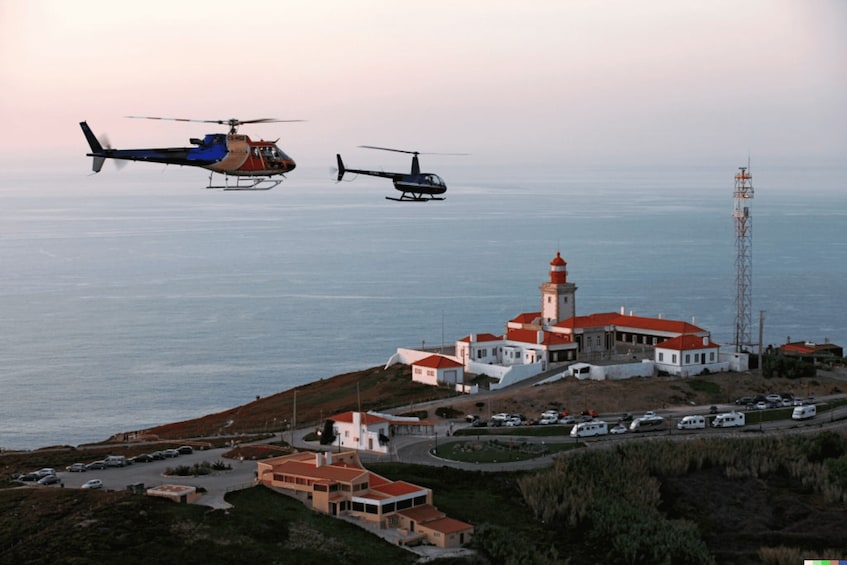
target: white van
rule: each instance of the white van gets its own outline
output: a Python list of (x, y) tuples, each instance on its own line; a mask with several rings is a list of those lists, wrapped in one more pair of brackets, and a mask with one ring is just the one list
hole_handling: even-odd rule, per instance
[(734, 412), (725, 413), (716, 415), (711, 425), (715, 428), (740, 427), (745, 425), (745, 413)]
[(701, 415), (690, 415), (684, 417), (678, 422), (677, 427), (679, 430), (692, 429), (705, 429), (705, 417)]
[(121, 455), (110, 455), (104, 459), (106, 466), (111, 467), (122, 467), (127, 465), (127, 460), (125, 456)]
[(608, 434), (608, 427), (606, 421), (588, 421), (590, 422), (585, 422), (574, 425), (570, 433), (571, 437), (584, 437)]
[(816, 416), (816, 405), (806, 405), (795, 407), (792, 414), (792, 419), (797, 420), (802, 420), (812, 418)]

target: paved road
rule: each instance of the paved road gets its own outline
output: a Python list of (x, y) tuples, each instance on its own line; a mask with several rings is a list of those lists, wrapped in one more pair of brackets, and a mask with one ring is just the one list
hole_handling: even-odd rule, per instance
[[(142, 483), (147, 488), (164, 484), (189, 485), (205, 489), (206, 493), (194, 503), (215, 508), (227, 508), (231, 506), (224, 500), (225, 493), (254, 485), (257, 466), (254, 461), (240, 462), (222, 458), (228, 447), (200, 451), (170, 459), (82, 473), (58, 472), (65, 488), (77, 488), (89, 479), (98, 478), (102, 480), (106, 489), (123, 491), (130, 484)], [(520, 462), (483, 464), (466, 463), (437, 458), (431, 452), (436, 443), (471, 440), (472, 436), (449, 437), (450, 422), (436, 425), (437, 436), (402, 436), (393, 438), (391, 454), (383, 455), (360, 452), (362, 462), (397, 461), (435, 466), (447, 466), (471, 470), (501, 471), (547, 467), (553, 460), (553, 455)], [(763, 432), (792, 430), (798, 432), (819, 430), (823, 428), (847, 426), (847, 405), (832, 412), (822, 412), (814, 419), (803, 422), (785, 421), (760, 424), (756, 421), (757, 410), (747, 412), (747, 426), (743, 429), (748, 431), (753, 427), (761, 427)], [(662, 438), (682, 439), (706, 435), (713, 437), (717, 434), (739, 434), (741, 429), (680, 431), (673, 428), (669, 431), (604, 436), (588, 439), (589, 443), (598, 447), (615, 445), (616, 441), (635, 441)], [(190, 466), (204, 461), (211, 463), (222, 461), (232, 466), (230, 470), (214, 472), (209, 475), (194, 477), (164, 476), (166, 468), (182, 465)], [(531, 436), (484, 436), (488, 438), (515, 439), (550, 443), (575, 441), (568, 436), (535, 437)], [(676, 419), (688, 413), (706, 413), (709, 407), (686, 407), (671, 410), (659, 411), (660, 415)], [(296, 448), (315, 449), (327, 448), (315, 442), (306, 442), (301, 438), (312, 430), (297, 430), (294, 440)], [(718, 406), (721, 412), (732, 410), (734, 405)], [(459, 429), (461, 425), (454, 422), (453, 429)]]

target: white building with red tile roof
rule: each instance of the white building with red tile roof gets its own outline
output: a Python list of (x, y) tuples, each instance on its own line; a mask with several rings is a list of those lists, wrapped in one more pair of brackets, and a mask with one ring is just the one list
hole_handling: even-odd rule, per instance
[(549, 280), (540, 285), (542, 305), (541, 311), (520, 313), (506, 324), (506, 332), (500, 337), (489, 334), (472, 334), (455, 342), (455, 357), (463, 363), (466, 372), (491, 376), (499, 380), (491, 388), (497, 388), (535, 375), (557, 365), (578, 361), (610, 362), (618, 356), (626, 356), (631, 362), (635, 353), (652, 355), (655, 348), (664, 342), (683, 336), (693, 336), (700, 340), (709, 337), (709, 332), (689, 322), (624, 314), (626, 310), (578, 316), (575, 311), (575, 285), (567, 281), (566, 263), (559, 252), (550, 263)]
[(720, 346), (710, 340), (708, 336), (701, 336), (685, 334), (665, 341), (655, 347), (654, 356), (655, 367), (672, 375), (685, 377), (698, 375), (708, 372), (717, 372), (729, 370), (729, 363), (720, 361)]
[(396, 435), (433, 435), (433, 422), (413, 417), (405, 417), (373, 412), (347, 411), (327, 418), (333, 422), (333, 432), (335, 436), (332, 445), (338, 448), (361, 450), (385, 454), (389, 453), (389, 447), (390, 439)]
[(431, 355), (412, 363), (412, 381), (434, 386), (444, 385), (451, 386), (462, 383), (464, 379), (463, 370), (464, 368), (462, 364), (449, 357), (441, 355)]
[(261, 484), (296, 496), (318, 511), (333, 516), (350, 515), (375, 525), (382, 530), (395, 530), (397, 542), (402, 545), (423, 541), (443, 548), (460, 547), (471, 540), (474, 530), (472, 525), (447, 517), (433, 506), (431, 489), (403, 481), (393, 481), (364, 469), (356, 451), (334, 452), (300, 452), (257, 462), (257, 477)]

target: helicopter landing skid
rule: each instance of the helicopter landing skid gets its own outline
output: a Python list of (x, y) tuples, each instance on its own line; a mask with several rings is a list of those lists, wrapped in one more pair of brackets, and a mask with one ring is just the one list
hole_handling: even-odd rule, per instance
[(214, 185), (212, 181), (214, 173), (209, 176), (209, 183), (206, 189), (217, 189), (227, 191), (264, 191), (272, 189), (279, 185), (285, 179), (273, 179), (270, 177), (246, 177), (236, 176), (234, 184), (230, 179), (230, 175), (224, 175), (224, 184)]
[(432, 200), (445, 200), (447, 197), (442, 197), (430, 196), (432, 195), (426, 197), (422, 194), (414, 194), (404, 193), (400, 198), (387, 196), (385, 198), (389, 200), (400, 202), (426, 202)]

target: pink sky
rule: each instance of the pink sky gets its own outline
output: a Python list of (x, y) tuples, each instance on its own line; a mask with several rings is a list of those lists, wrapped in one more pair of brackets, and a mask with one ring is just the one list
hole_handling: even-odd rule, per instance
[(117, 148), (188, 145), (188, 138), (218, 130), (215, 126), (124, 119), (129, 114), (201, 119), (254, 118), (304, 119), (306, 123), (261, 125), (241, 130), (248, 135), (274, 139), (303, 166), (332, 166), (335, 152), (349, 153), (362, 143), (438, 152), (466, 152), (469, 164), (642, 163), (722, 161), (733, 168), (751, 152), (758, 160), (843, 161), (847, 151), (847, 10), (843, 2), (795, 0), (629, 1), (430, 1), (214, 2), (148, 0), (142, 4), (99, 1), (0, 0), (0, 64), (3, 80), (0, 108), (5, 134), (1, 141), (4, 168), (26, 167), (37, 152), (50, 151), (56, 163), (87, 169), (86, 146), (77, 123), (85, 119)]

